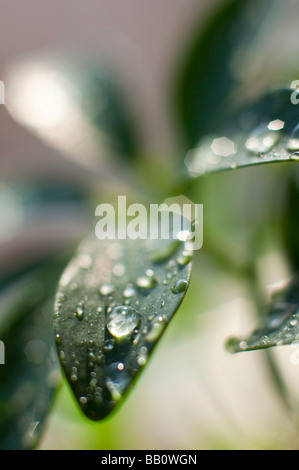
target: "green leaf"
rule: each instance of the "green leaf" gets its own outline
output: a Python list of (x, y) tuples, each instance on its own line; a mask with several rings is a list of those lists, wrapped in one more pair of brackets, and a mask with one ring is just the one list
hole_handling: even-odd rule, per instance
[(288, 185), (286, 198), (285, 201), (284, 220), (282, 225), (283, 235), (286, 250), (291, 265), (293, 269), (298, 270), (299, 268), (299, 222), (298, 218), (299, 198), (299, 175), (295, 173), (290, 181)]
[(16, 121), (26, 127), (44, 142), (79, 163), (92, 168), (98, 168), (100, 162), (106, 161), (108, 165), (108, 159), (112, 155), (133, 159), (136, 155), (136, 134), (132, 129), (132, 117), (125, 101), (118, 81), (114, 79), (104, 66), (98, 66), (87, 59), (66, 57), (48, 54), (48, 56), (30, 58), (14, 63), (8, 68), (5, 80), (7, 91), (6, 107)]
[(56, 354), (52, 323), (53, 296), (57, 279), (62, 267), (60, 262), (56, 263), (50, 262), (48, 266), (22, 277), (7, 289), (1, 292), (0, 303), (0, 339), (4, 343), (5, 353), (5, 364), (0, 364), (0, 448), (9, 450), (32, 449), (37, 443), (41, 435), (54, 393), (60, 379), (59, 364)]
[(87, 224), (89, 207), (82, 189), (78, 188), (73, 184), (54, 182), (43, 183), (30, 179), (23, 179), (22, 182), (10, 182), (0, 185), (0, 206), (5, 208), (9, 216), (6, 220), (6, 224), (2, 224), (0, 246), (0, 290), (29, 273), (48, 264), (55, 257), (64, 252), (71, 253), (71, 247), (75, 248), (84, 235), (84, 228)]
[(149, 356), (185, 295), (191, 271), (191, 253), (187, 252), (183, 242), (173, 242), (169, 251), (169, 241), (122, 240), (116, 241), (107, 240), (101, 241), (90, 238), (82, 243), (75, 258), (70, 262), (61, 279), (57, 295), (54, 321), (58, 352), (61, 363), (77, 401), (88, 418), (95, 420), (99, 420), (107, 416), (122, 399), (138, 374), (148, 361)]
[(299, 336), (299, 275), (297, 274), (287, 287), (274, 293), (271, 302), (269, 306), (267, 315), (262, 319), (260, 324), (256, 330), (247, 338), (243, 339), (232, 338), (227, 343), (227, 348), (232, 352), (237, 352), (255, 350), (268, 348), (276, 346), (293, 344), (298, 340)]
[(271, 5), (269, 0), (258, 1), (246, 0), (230, 0), (220, 4), (220, 8), (214, 14), (203, 30), (200, 31), (193, 43), (190, 51), (182, 68), (182, 72), (179, 78), (176, 92), (178, 116), (183, 127), (186, 143), (189, 148), (194, 146), (200, 137), (214, 129), (219, 117), (222, 113), (222, 107), (226, 102), (229, 94), (238, 81), (233, 72), (232, 61), (245, 43), (247, 51), (250, 41), (257, 31)]
[(279, 162), (288, 162), (299, 161), (299, 107), (291, 101), (299, 94), (291, 89), (279, 89), (270, 92), (249, 106), (238, 111), (229, 121), (228, 125), (217, 130), (213, 135), (207, 136), (201, 140), (196, 148), (189, 151), (186, 157), (185, 161), (190, 177), (196, 177), (211, 172), (235, 169), (241, 167)]

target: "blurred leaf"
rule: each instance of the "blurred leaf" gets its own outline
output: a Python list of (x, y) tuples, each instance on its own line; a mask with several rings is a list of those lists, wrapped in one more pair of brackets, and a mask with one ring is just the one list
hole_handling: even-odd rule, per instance
[(80, 246), (76, 257), (70, 262), (61, 279), (56, 301), (55, 330), (60, 361), (76, 398), (84, 413), (92, 420), (99, 420), (107, 416), (122, 399), (126, 391), (130, 388), (135, 377), (148, 361), (149, 356), (164, 330), (182, 301), (188, 286), (191, 269), (191, 253), (185, 251), (185, 244), (181, 242), (173, 242), (169, 251), (169, 241), (122, 240), (118, 241), (89, 239)]
[(25, 126), (40, 138), (47, 144), (57, 149), (80, 164), (86, 165), (91, 168), (98, 168), (101, 161), (102, 172), (105, 160), (113, 154), (118, 157), (134, 158), (136, 153), (136, 134), (132, 129), (132, 120), (118, 85), (105, 69), (101, 70), (88, 59), (74, 59), (58, 56), (43, 56), (19, 61), (12, 64), (7, 70), (5, 81), (7, 92), (6, 106), (14, 119), (19, 123)]
[(6, 223), (1, 225), (0, 242), (0, 290), (22, 276), (44, 265), (60, 253), (70, 252), (70, 247), (74, 248), (86, 233), (90, 220), (88, 216), (91, 211), (82, 189), (78, 189), (73, 185), (50, 182), (43, 183), (32, 180), (25, 180), (17, 183), (0, 183), (0, 219)]
[(299, 275), (297, 274), (290, 284), (283, 289), (274, 293), (269, 307), (267, 316), (261, 320), (259, 327), (247, 338), (242, 340), (235, 338), (230, 339), (227, 344), (228, 349), (232, 352), (237, 352), (246, 351), (269, 348), (270, 347), (283, 345), (298, 344), (299, 332)]
[(219, 129), (213, 134), (202, 139), (197, 147), (189, 151), (186, 157), (185, 161), (190, 177), (196, 177), (208, 173), (217, 171), (235, 169), (239, 167), (278, 162), (291, 162), (299, 160), (299, 107), (293, 104), (292, 100), (297, 97), (298, 93), (291, 89), (279, 89), (270, 92), (248, 107), (241, 110), (231, 118), (226, 126)]
[(12, 450), (31, 449), (36, 445), (44, 427), (44, 422), (60, 378), (59, 367), (55, 350), (52, 322), (53, 296), (57, 280), (63, 264), (59, 261), (49, 263), (49, 264), (21, 278), (7, 289), (1, 292), (0, 301), (0, 337), (5, 346), (5, 364), (0, 365), (0, 448)]
[(220, 6), (205, 27), (195, 39), (183, 67), (176, 90), (178, 115), (183, 126), (187, 147), (193, 147), (201, 136), (212, 131), (218, 120), (221, 109), (237, 81), (233, 72), (232, 63), (234, 56), (245, 43), (248, 50), (248, 44), (259, 28), (272, 2), (268, 0), (229, 0), (224, 3), (220, 1)]
[(298, 218), (299, 206), (299, 173), (293, 175), (293, 177), (289, 183), (287, 190), (287, 195), (286, 199), (285, 204), (284, 220), (282, 226), (284, 237), (286, 251), (288, 255), (291, 265), (295, 270), (299, 269), (299, 222)]
[[(132, 127), (133, 125), (120, 89), (116, 81), (111, 78), (107, 73), (100, 72), (96, 67), (88, 65), (85, 68), (86, 80), (85, 87), (82, 85), (82, 104), (83, 112), (90, 117), (91, 122), (96, 129), (98, 129), (108, 136), (112, 150), (118, 154), (123, 155), (130, 159), (135, 159), (137, 151), (136, 130)], [(97, 103), (101, 103), (105, 100), (105, 106), (97, 106)]]

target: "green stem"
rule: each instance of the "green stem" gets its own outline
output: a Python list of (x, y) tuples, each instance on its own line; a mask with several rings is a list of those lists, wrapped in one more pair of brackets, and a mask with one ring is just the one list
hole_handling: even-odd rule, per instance
[[(271, 379), (286, 410), (293, 422), (296, 418), (296, 415), (290, 394), (287, 386), (276, 359), (273, 354), (273, 351), (269, 349), (264, 349), (265, 355), (266, 363), (270, 372)], [(252, 275), (249, 279), (252, 293), (256, 304), (258, 317), (262, 318), (265, 307), (267, 300), (261, 291), (260, 284), (257, 273), (255, 264), (252, 270)], [(298, 421), (295, 426), (298, 427)]]

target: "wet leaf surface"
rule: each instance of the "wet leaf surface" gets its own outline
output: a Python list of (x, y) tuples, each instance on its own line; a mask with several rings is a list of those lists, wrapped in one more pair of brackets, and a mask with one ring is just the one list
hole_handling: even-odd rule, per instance
[(191, 268), (191, 253), (187, 251), (184, 243), (173, 243), (170, 251), (168, 241), (135, 240), (103, 241), (90, 238), (80, 246), (75, 257), (69, 264), (61, 278), (56, 300), (54, 319), (57, 347), (61, 364), (76, 398), (84, 413), (92, 420), (99, 420), (107, 416), (122, 399), (140, 371), (147, 363), (152, 351), (182, 300), (187, 290)]
[(239, 111), (229, 121), (228, 125), (220, 129), (213, 135), (207, 136), (199, 142), (198, 146), (188, 152), (185, 162), (189, 175), (194, 178), (212, 172), (226, 170), (231, 170), (241, 167), (279, 162), (290, 162), (299, 160), (299, 107), (291, 101), (295, 98), (298, 99), (298, 93), (291, 89), (280, 89), (269, 93), (250, 106)]
[(269, 348), (274, 346), (287, 345), (293, 344), (299, 340), (299, 276), (298, 274), (289, 285), (282, 290), (278, 291), (273, 294), (271, 302), (268, 309), (268, 313), (256, 330), (248, 337), (244, 339), (233, 338), (228, 341), (227, 348), (232, 352), (237, 352), (255, 350)]

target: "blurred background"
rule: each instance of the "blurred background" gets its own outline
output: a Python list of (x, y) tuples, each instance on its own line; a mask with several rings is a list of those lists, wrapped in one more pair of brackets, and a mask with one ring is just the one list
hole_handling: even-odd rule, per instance
[[(89, 0), (51, 0), (1, 0), (0, 78), (5, 84), (7, 109), (0, 105), (0, 254), (1, 278), (19, 266), (71, 247), (90, 229), (90, 218), (100, 197), (108, 199), (115, 193), (129, 192), (132, 198), (139, 194), (148, 200), (149, 187), (143, 188), (142, 169), (151, 181), (158, 161), (164, 170), (161, 177), (167, 179), (167, 167), (173, 168), (184, 151), (183, 138), (173, 111), (172, 95), (175, 78), (192, 41), (216, 7), (226, 4), (224, 0)], [(204, 250), (196, 254), (194, 273), (186, 298), (134, 390), (117, 413), (104, 422), (95, 424), (86, 420), (76, 406), (66, 386), (60, 388), (38, 449), (261, 449), (298, 448), (299, 436), (296, 408), (290, 413), (274, 383), (264, 351), (231, 355), (224, 348), (228, 336), (246, 334), (255, 326), (256, 308), (247, 282), (216, 261)], [(193, 194), (195, 202), (207, 204), (207, 235), (224, 251), (233, 249), (238, 260), (247, 251), (252, 226), (262, 220), (265, 201), (271, 199), (271, 186), (279, 176), (279, 169), (257, 168), (224, 175), (215, 175)], [(100, 165), (95, 164), (94, 149), (98, 139), (83, 121), (79, 83), (86, 84), (80, 74), (82, 60), (109, 71), (120, 85), (130, 121), (136, 130), (140, 158), (132, 177), (121, 161), (112, 162), (104, 147), (100, 152)], [(241, 51), (247, 58), (247, 67), (234, 70), (241, 86), (260, 90), (282, 82), (286, 76), (296, 79), (298, 48), (298, 0), (274, 2), (255, 40)], [(59, 100), (59, 113), (64, 99), (54, 88), (52, 97), (40, 109), (23, 99), (33, 83), (27, 83), (28, 76), (35, 77), (36, 65), (47, 61), (51, 75), (53, 60), (60, 70), (75, 70), (66, 85), (72, 99), (78, 92), (77, 107), (68, 107), (56, 123), (55, 99)], [(265, 230), (265, 248), (256, 261), (264, 294), (290, 279), (290, 270), (274, 234)], [(286, 347), (275, 350), (273, 354), (295, 403), (299, 406), (299, 365), (292, 361), (293, 348)], [(252, 195), (252, 180), (257, 188), (250, 211), (243, 211)], [(161, 190), (161, 181), (157, 174), (156, 189)], [(93, 195), (87, 203), (84, 195), (88, 191)], [(71, 61), (80, 57), (79, 65)]]

